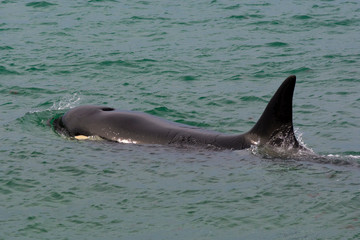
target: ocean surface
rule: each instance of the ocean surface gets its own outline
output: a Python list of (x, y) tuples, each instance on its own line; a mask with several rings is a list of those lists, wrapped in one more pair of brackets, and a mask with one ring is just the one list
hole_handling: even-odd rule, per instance
[[(0, 239), (263, 239), (360, 239), (360, 2), (353, 0), (294, 1), (276, 0), (251, 1), (209, 0), (161, 1), (100, 0), (26, 1), (2, 0), (0, 7)], [(283, 157), (271, 156), (255, 149), (236, 151), (214, 151), (203, 149), (153, 145), (124, 144), (105, 141), (77, 141), (57, 134), (47, 124), (48, 119), (59, 116), (75, 106), (93, 104), (145, 112), (177, 122), (228, 133), (243, 133), (253, 126), (278, 87), (288, 75), (297, 75), (293, 104), (293, 118), (297, 136), (317, 157)]]

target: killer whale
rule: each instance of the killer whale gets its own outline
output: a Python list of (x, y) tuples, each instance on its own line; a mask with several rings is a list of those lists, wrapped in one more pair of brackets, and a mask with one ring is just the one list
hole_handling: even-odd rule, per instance
[(252, 145), (266, 145), (282, 147), (302, 148), (295, 136), (293, 126), (292, 107), (293, 95), (296, 82), (296, 76), (292, 75), (285, 79), (273, 96), (267, 105), (262, 115), (253, 127), (247, 132), (243, 134), (231, 135), (199, 128), (187, 125), (172, 122), (149, 114), (138, 112), (117, 110), (111, 107), (87, 105), (76, 107), (71, 109), (62, 116), (51, 120), (51, 124), (54, 130), (67, 136), (79, 139), (89, 136), (97, 136), (106, 140), (130, 143), (149, 144), (167, 144), (190, 145), (209, 147), (213, 147), (219, 149), (231, 149), (236, 150), (249, 148)]

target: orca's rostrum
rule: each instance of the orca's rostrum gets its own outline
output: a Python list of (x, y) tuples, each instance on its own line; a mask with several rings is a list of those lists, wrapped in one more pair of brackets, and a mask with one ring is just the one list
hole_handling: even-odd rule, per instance
[(271, 99), (260, 118), (251, 130), (243, 134), (231, 135), (207, 130), (187, 125), (172, 122), (149, 114), (138, 112), (117, 110), (110, 107), (85, 105), (73, 108), (60, 117), (52, 120), (52, 125), (55, 130), (68, 136), (80, 139), (85, 139), (91, 136), (95, 136), (112, 141), (128, 143), (151, 144), (164, 144), (195, 145), (201, 147), (212, 147), (222, 149), (243, 149), (248, 148), (252, 145), (263, 145), (291, 147), (296, 148), (301, 147), (295, 136), (293, 128), (292, 111), (292, 101), (296, 80), (296, 76), (289, 76), (281, 85)]

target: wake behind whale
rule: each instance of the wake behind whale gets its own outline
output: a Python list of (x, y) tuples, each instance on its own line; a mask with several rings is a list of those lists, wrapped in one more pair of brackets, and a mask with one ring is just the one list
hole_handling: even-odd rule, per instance
[(67, 112), (62, 116), (55, 118), (50, 121), (53, 128), (56, 132), (78, 139), (86, 139), (90, 137), (99, 137), (103, 139), (125, 143), (150, 144), (171, 144), (184, 146), (211, 147), (218, 149), (229, 149), (236, 150), (249, 148), (254, 145), (259, 146), (269, 146), (280, 147), (284, 149), (305, 149), (296, 138), (294, 132), (292, 114), (292, 104), (293, 96), (296, 80), (296, 76), (292, 75), (287, 78), (278, 89), (269, 102), (263, 113), (253, 128), (244, 134), (232, 135), (207, 130), (187, 125), (172, 122), (149, 114), (138, 112), (117, 110), (110, 107), (85, 105), (73, 108)]

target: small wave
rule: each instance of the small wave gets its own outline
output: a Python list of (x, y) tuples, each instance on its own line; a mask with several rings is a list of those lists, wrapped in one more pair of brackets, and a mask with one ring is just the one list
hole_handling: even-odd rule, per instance
[(197, 77), (196, 76), (188, 75), (184, 75), (186, 76), (182, 76), (181, 75), (180, 80), (188, 82), (189, 81), (193, 81), (197, 79)]
[(96, 2), (118, 2), (115, 0), (90, 0), (89, 2), (91, 3)]
[(249, 17), (245, 15), (233, 15), (228, 18), (230, 19), (240, 19), (238, 20), (248, 19)]
[(36, 2), (31, 2), (26, 4), (26, 6), (36, 8), (44, 8), (52, 6), (57, 5), (57, 4), (44, 1), (34, 1)]
[(284, 47), (289, 46), (289, 44), (284, 42), (269, 42), (271, 43), (267, 43), (266, 46), (271, 47)]
[(129, 61), (117, 60), (106, 60), (99, 63), (100, 66), (110, 66), (114, 65), (126, 67), (131, 67), (133, 68), (137, 66), (133, 64), (133, 63)]
[(160, 106), (162, 107), (156, 107), (151, 110), (145, 111), (146, 113), (154, 115), (163, 116), (165, 114), (170, 114), (175, 113), (176, 115), (176, 111), (175, 111), (172, 109), (170, 109), (164, 106)]
[[(78, 93), (74, 93), (73, 95), (64, 96), (58, 101), (53, 103), (52, 106), (48, 107), (45, 109), (38, 109), (30, 111), (22, 117), (17, 119), (17, 121), (21, 126), (25, 130), (30, 131), (34, 131), (34, 127), (38, 127), (43, 128), (50, 126), (54, 120), (58, 118), (63, 115), (66, 110), (75, 107), (80, 100), (81, 99)], [(49, 105), (47, 103), (43, 105)], [(37, 131), (40, 132), (45, 132), (43, 131)]]
[(224, 8), (224, 9), (229, 10), (239, 9), (241, 6), (240, 4), (234, 4), (236, 5), (232, 5), (225, 7)]
[(21, 74), (15, 71), (11, 70), (10, 70), (4, 67), (5, 66), (0, 66), (0, 75), (19, 75)]
[(0, 46), (0, 50), (12, 50), (15, 49), (9, 46)]
[(262, 98), (256, 96), (252, 96), (253, 95), (249, 96), (246, 96), (240, 97), (240, 101), (241, 100), (245, 102), (262, 102), (267, 103), (267, 101)]
[(325, 157), (332, 158), (346, 158), (351, 159), (358, 160), (360, 159), (360, 155), (347, 155), (331, 154), (327, 154), (329, 155), (325, 155)]
[(305, 20), (312, 19), (312, 17), (308, 15), (296, 15), (292, 17), (293, 19), (300, 20)]
[(287, 73), (296, 75), (297, 74), (305, 72), (309, 72), (314, 71), (310, 68), (306, 67), (302, 67), (288, 71), (287, 72)]

